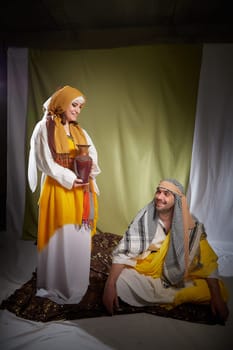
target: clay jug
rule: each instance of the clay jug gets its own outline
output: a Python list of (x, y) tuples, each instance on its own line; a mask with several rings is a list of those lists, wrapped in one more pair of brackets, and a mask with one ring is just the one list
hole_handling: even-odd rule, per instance
[(89, 176), (91, 171), (92, 163), (92, 158), (89, 156), (88, 151), (88, 147), (89, 149), (90, 145), (79, 145), (81, 144), (77, 145), (78, 149), (78, 155), (75, 157), (74, 162), (74, 170), (78, 178), (80, 178), (83, 180), (83, 184), (85, 184), (89, 182)]

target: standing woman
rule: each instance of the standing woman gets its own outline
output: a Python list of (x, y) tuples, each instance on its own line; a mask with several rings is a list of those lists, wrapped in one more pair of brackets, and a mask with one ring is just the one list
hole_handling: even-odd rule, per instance
[[(70, 304), (79, 303), (86, 292), (89, 284), (89, 279), (91, 248), (91, 236), (95, 234), (98, 211), (97, 195), (99, 193), (95, 178), (100, 172), (96, 148), (87, 132), (78, 125), (77, 119), (85, 102), (85, 96), (77, 89), (69, 86), (65, 86), (53, 94), (44, 104), (45, 113), (43, 118), (35, 127), (31, 138), (28, 174), (30, 188), (34, 192), (37, 185), (37, 169), (42, 172), (41, 183), (41, 191), (39, 201), (38, 234), (37, 245), (38, 253), (37, 276), (37, 296), (46, 297), (60, 304)], [(78, 178), (74, 170), (74, 159), (78, 153), (78, 145), (89, 145), (89, 155), (92, 159), (92, 166), (88, 185), (82, 184), (82, 180)]]

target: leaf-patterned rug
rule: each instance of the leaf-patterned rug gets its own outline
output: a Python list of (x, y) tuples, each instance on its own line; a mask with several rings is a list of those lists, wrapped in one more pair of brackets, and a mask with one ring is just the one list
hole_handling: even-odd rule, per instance
[[(68, 304), (60, 305), (48, 299), (35, 296), (36, 290), (36, 272), (33, 273), (31, 279), (14, 292), (13, 294), (1, 303), (0, 308), (5, 309), (15, 314), (19, 317), (35, 321), (46, 322), (56, 320), (67, 320), (96, 317), (105, 316), (109, 316), (102, 303), (102, 295), (105, 282), (107, 278), (109, 269), (111, 265), (111, 252), (120, 240), (121, 236), (111, 233), (98, 233), (93, 238), (90, 277), (90, 284), (87, 292), (82, 301), (78, 304)], [(213, 317), (209, 304), (194, 304), (188, 303), (180, 305), (172, 309), (168, 310), (158, 305), (143, 307), (134, 307), (120, 301), (120, 307), (114, 314), (148, 313), (159, 316), (173, 318), (186, 321), (213, 325), (219, 322)]]

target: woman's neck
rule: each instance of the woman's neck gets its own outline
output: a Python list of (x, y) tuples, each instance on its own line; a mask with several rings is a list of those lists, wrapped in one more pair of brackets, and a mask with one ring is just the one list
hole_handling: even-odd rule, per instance
[(70, 131), (69, 124), (66, 120), (66, 124), (65, 122), (64, 127), (66, 134), (70, 136)]

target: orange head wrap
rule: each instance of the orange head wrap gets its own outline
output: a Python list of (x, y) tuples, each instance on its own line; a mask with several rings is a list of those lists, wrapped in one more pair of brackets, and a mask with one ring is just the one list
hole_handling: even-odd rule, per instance
[(67, 85), (55, 92), (52, 96), (48, 106), (48, 112), (49, 112), (54, 115), (59, 115), (63, 113), (68, 107), (71, 102), (79, 98), (82, 103), (85, 103), (85, 98), (82, 92), (77, 89)]

